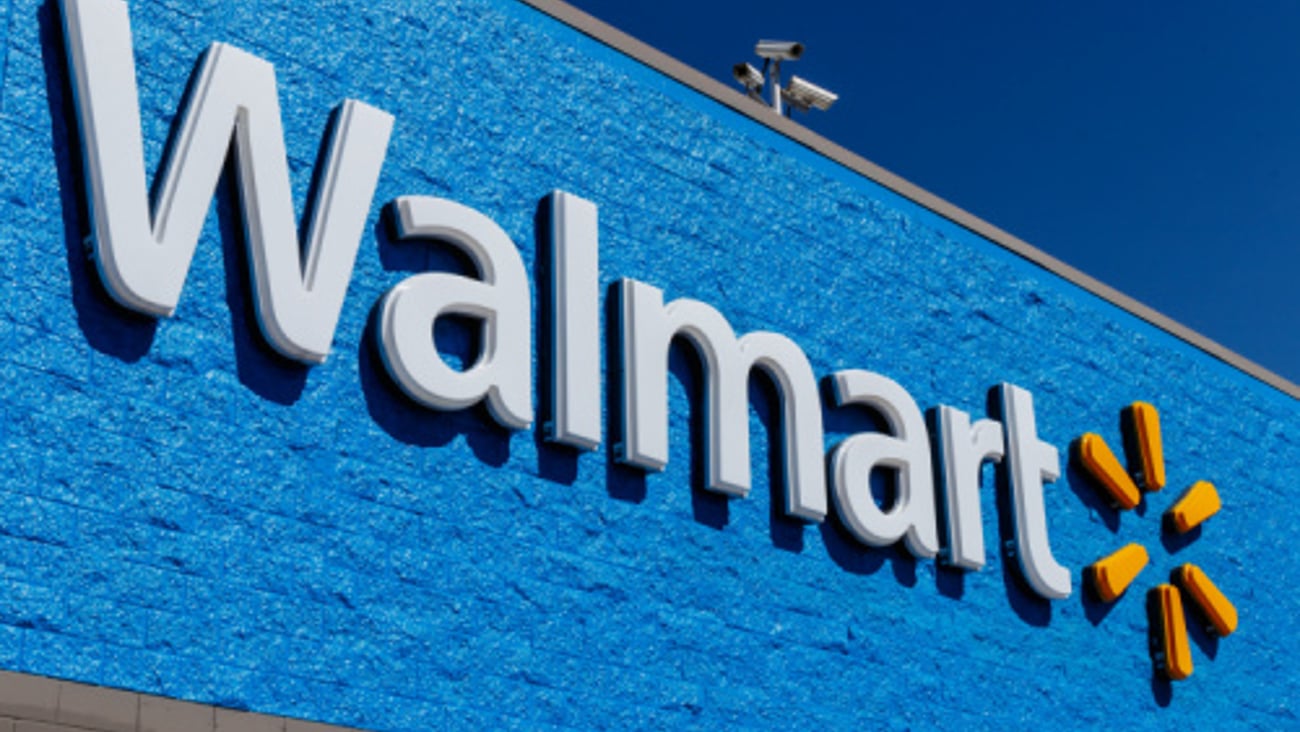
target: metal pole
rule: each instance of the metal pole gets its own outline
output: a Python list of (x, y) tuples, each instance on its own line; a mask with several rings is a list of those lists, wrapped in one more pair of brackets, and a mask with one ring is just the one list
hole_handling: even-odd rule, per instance
[(778, 115), (782, 115), (782, 97), (780, 83), (780, 68), (781, 62), (779, 59), (774, 61), (771, 72), (769, 75), (769, 83), (771, 86), (771, 105), (773, 109)]

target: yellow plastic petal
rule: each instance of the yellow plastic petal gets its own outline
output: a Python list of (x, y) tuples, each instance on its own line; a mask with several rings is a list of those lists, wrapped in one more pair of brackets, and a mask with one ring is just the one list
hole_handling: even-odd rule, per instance
[(1177, 588), (1169, 584), (1161, 584), (1155, 589), (1158, 605), (1157, 629), (1156, 627), (1158, 648), (1157, 663), (1171, 680), (1184, 680), (1193, 673), (1193, 663), (1185, 623), (1182, 602)]
[(1091, 568), (1098, 596), (1105, 602), (1110, 602), (1118, 598), (1128, 587), (1149, 562), (1148, 552), (1143, 546), (1134, 543), (1126, 546), (1094, 563)]
[(1185, 564), (1177, 570), (1176, 574), (1179, 584), (1183, 586), (1192, 600), (1200, 609), (1209, 621), (1214, 631), (1220, 636), (1230, 635), (1237, 627), (1238, 615), (1235, 607), (1200, 568), (1192, 564)]
[(1094, 433), (1087, 433), (1080, 439), (1080, 456), (1084, 467), (1105, 489), (1115, 504), (1124, 510), (1129, 510), (1138, 505), (1140, 494), (1136, 485), (1120, 463), (1102, 437)]
[(1159, 414), (1155, 407), (1145, 402), (1135, 402), (1130, 406), (1136, 439), (1141, 456), (1141, 472), (1140, 479), (1144, 487), (1150, 491), (1157, 491), (1163, 488), (1166, 484)]
[(1198, 481), (1189, 488), (1172, 508), (1167, 513), (1175, 529), (1180, 533), (1185, 533), (1199, 525), (1219, 511), (1222, 505), (1216, 488), (1209, 481)]

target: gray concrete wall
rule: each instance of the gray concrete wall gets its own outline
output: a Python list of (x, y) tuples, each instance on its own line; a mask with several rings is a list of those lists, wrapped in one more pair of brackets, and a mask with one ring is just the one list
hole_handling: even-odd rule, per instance
[(109, 689), (65, 681), (0, 671), (0, 732), (345, 732), (345, 728), (183, 702), (149, 695)]

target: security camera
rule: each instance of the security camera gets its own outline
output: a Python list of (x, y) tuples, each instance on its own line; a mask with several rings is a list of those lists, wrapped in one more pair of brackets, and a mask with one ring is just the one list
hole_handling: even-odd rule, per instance
[(764, 84), (764, 79), (762, 73), (752, 65), (748, 63), (738, 63), (733, 68), (733, 75), (737, 81), (751, 91), (755, 91), (762, 88)]
[(770, 88), (771, 96), (770, 107), (778, 115), (790, 116), (790, 111), (784, 106), (806, 112), (815, 107), (821, 110), (827, 110), (839, 99), (836, 94), (797, 77), (793, 77), (788, 86), (781, 88), (781, 71), (782, 61), (799, 59), (804, 51), (804, 45), (799, 42), (760, 40), (755, 47), (756, 54), (765, 59), (761, 70), (748, 63), (736, 64), (733, 68), (733, 75), (738, 82), (746, 87), (747, 97), (762, 102), (765, 89)]
[(838, 100), (838, 95), (796, 76), (792, 76), (788, 85), (783, 91), (783, 96), (788, 103), (804, 111), (814, 107), (823, 111), (827, 110)]
[(784, 41), (760, 40), (755, 49), (756, 54), (766, 59), (779, 60), (797, 60), (802, 54), (805, 46), (801, 43)]

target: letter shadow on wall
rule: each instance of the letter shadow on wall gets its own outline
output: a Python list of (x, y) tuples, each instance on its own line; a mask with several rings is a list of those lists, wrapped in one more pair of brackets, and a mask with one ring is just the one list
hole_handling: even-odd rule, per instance
[[(941, 595), (953, 599), (962, 599), (965, 591), (965, 578), (968, 571), (950, 564), (948, 560), (951, 556), (949, 527), (953, 518), (948, 511), (945, 494), (944, 473), (940, 456), (942, 441), (938, 408), (932, 408), (925, 411), (927, 434), (932, 445), (930, 465), (934, 479), (934, 496), (935, 514), (938, 520), (941, 549), (933, 564), (936, 589)], [(985, 479), (992, 467), (988, 462), (982, 462), (979, 467), (981, 489), (985, 484)]]
[[(84, 161), (61, 20), (56, 1), (45, 2), (38, 12), (47, 94), (53, 134), (52, 143), (59, 181), (66, 254), (78, 326), (94, 349), (129, 363), (141, 360), (151, 348), (159, 324), (156, 318), (134, 312), (116, 303), (102, 282), (86, 245), (93, 230), (84, 177)], [(227, 306), (230, 314), (237, 373), (240, 382), (264, 399), (284, 405), (294, 404), (303, 393), (310, 367), (279, 355), (263, 337), (257, 320), (240, 195), (232, 142), (215, 194), (218, 226), (221, 237)], [(307, 199), (314, 202), (337, 112), (332, 113), (318, 147)], [(177, 113), (169, 128), (164, 158), (153, 173), (150, 201), (156, 200), (183, 115)], [(201, 60), (195, 64), (182, 95), (180, 109), (187, 108)], [(299, 240), (304, 242), (306, 227), (312, 216), (311, 203), (300, 220)], [(206, 245), (201, 237), (198, 247)]]
[[(831, 507), (827, 517), (818, 527), (829, 557), (845, 571), (860, 575), (874, 575), (888, 562), (896, 582), (906, 587), (915, 587), (917, 583), (917, 560), (906, 548), (901, 540), (886, 547), (875, 547), (864, 544), (854, 536), (842, 520), (834, 505), (834, 497), (830, 478), (833, 449), (827, 452), (826, 463), (827, 484)], [(840, 442), (836, 438), (864, 432), (888, 432), (888, 426), (879, 412), (860, 405), (832, 406), (836, 404), (831, 376), (820, 381), (822, 396), (824, 429), (829, 441)], [(898, 491), (896, 471), (879, 469), (872, 471), (870, 478), (872, 496), (875, 502), (885, 510), (892, 506)]]
[(606, 446), (606, 492), (614, 499), (634, 503), (642, 503), (647, 495), (647, 474), (642, 469), (624, 464), (618, 460), (619, 444), (623, 438), (622, 422), (625, 410), (622, 398), (621, 325), (619, 316), (621, 308), (621, 290), (617, 281), (607, 287), (604, 303), (606, 382), (607, 403)]
[[(1014, 508), (1011, 496), (1009, 457), (1005, 457), (997, 470), (996, 501), (998, 521), (998, 534), (997, 551), (1001, 561), (1001, 570), (1008, 602), (1020, 619), (1031, 626), (1046, 627), (1051, 623), (1052, 609), (1051, 601), (1038, 595), (1028, 584), (1023, 575), (1015, 550)], [(987, 393), (987, 413), (994, 419), (1006, 425), (1006, 418), (1002, 411), (999, 389), (993, 386)]]
[[(671, 343), (668, 356), (669, 374), (685, 394), (688, 410), (689, 478), (693, 519), (701, 524), (721, 531), (730, 521), (729, 496), (706, 488), (708, 479), (705, 458), (707, 439), (705, 420), (706, 411), (703, 361), (693, 345), (679, 335)], [(645, 498), (645, 474), (641, 469), (616, 463), (611, 466), (609, 481), (611, 496), (639, 502)], [(624, 471), (637, 471), (640, 478), (626, 476)], [(673, 403), (673, 388), (669, 385), (669, 403)], [(620, 492), (626, 489), (632, 489), (625, 494)], [(614, 350), (615, 358), (620, 351)]]
[(87, 248), (91, 233), (90, 208), (83, 179), (83, 156), (60, 13), (56, 0), (47, 0), (37, 11), (42, 60), (52, 133), (51, 145), (57, 173), (66, 258), (71, 284), (71, 296), (79, 327), (90, 346), (100, 352), (131, 364), (142, 359), (151, 347), (157, 327), (156, 318), (132, 312), (116, 303), (103, 285)]
[[(787, 468), (783, 446), (786, 419), (777, 382), (763, 369), (756, 369), (749, 383), (749, 401), (762, 426), (761, 440), (751, 434), (751, 463), (757, 465), (761, 455), (766, 455), (767, 473), (766, 477), (769, 499), (769, 531), (772, 544), (777, 548), (796, 553), (804, 550), (804, 531), (808, 523), (785, 512), (785, 497), (787, 493)], [(755, 488), (759, 487), (756, 479)]]
[[(242, 225), (244, 215), (232, 142), (216, 192), (216, 203), (222, 243), (226, 285), (226, 302), (230, 313), (232, 335), (235, 351), (237, 374), (240, 382), (261, 397), (282, 405), (292, 405), (300, 398), (304, 390), (310, 367), (282, 356), (270, 346), (261, 332), (254, 300), (255, 287), (252, 280), (245, 229)], [(318, 176), (327, 153), (327, 142), (336, 122), (337, 114), (332, 114), (319, 148), (307, 200), (314, 200), (318, 184)], [(299, 230), (299, 241), (305, 241), (305, 222), (310, 220), (312, 210), (304, 211)]]
[[(696, 522), (714, 529), (721, 530), (730, 522), (730, 497), (707, 488), (708, 477), (704, 445), (708, 444), (705, 420), (707, 411), (703, 361), (693, 345), (682, 337), (676, 337), (671, 344), (669, 354), (669, 372), (685, 392), (687, 402), (690, 406), (688, 419), (689, 469), (692, 515)], [(672, 390), (670, 386), (668, 399), (672, 403)]]
[[(707, 444), (704, 361), (689, 339), (679, 336), (671, 342), (668, 355), (669, 374), (684, 394), (688, 405), (687, 426), (692, 517), (698, 523), (721, 531), (730, 521), (730, 496), (709, 489), (705, 450), (702, 446)], [(767, 464), (766, 481), (769, 498), (769, 536), (774, 547), (797, 553), (803, 551), (805, 522), (786, 515), (784, 510), (785, 468), (782, 446), (784, 418), (776, 382), (760, 368), (755, 368), (748, 382), (749, 403), (763, 430), (756, 435), (751, 427), (751, 465), (756, 466), (763, 462)], [(606, 369), (610, 408), (608, 414), (607, 434), (620, 436), (622, 428), (621, 380), (619, 319), (620, 289), (615, 282), (607, 290), (605, 313), (606, 329)], [(607, 492), (612, 498), (635, 503), (644, 501), (647, 494), (647, 476), (644, 470), (618, 462), (616, 440), (610, 440), (607, 450)], [(750, 500), (760, 491), (763, 479), (753, 479)]]
[(554, 419), (551, 409), (554, 393), (552, 360), (545, 355), (555, 353), (554, 314), (549, 306), (553, 296), (551, 254), (554, 244), (551, 240), (551, 216), (552, 196), (548, 195), (539, 202), (534, 215), (534, 319), (534, 340), (536, 357), (535, 390), (540, 425), (533, 430), (539, 475), (546, 480), (566, 485), (574, 485), (578, 474), (578, 461), (584, 451), (578, 448), (549, 441), (545, 423)]
[[(382, 297), (371, 310), (358, 350), (359, 374), (364, 398), (371, 418), (392, 437), (404, 443), (421, 447), (443, 447), (462, 435), (477, 459), (490, 466), (499, 467), (509, 461), (511, 432), (495, 423), (483, 402), (465, 410), (443, 411), (423, 407), (405, 394), (388, 373), (380, 349), (379, 316), (383, 301)], [(386, 271), (415, 273), (446, 272), (468, 277), (479, 277), (471, 259), (453, 245), (435, 240), (397, 240), (393, 207), (385, 206), (374, 229), (381, 263)], [(470, 368), (483, 353), (483, 322), (477, 319), (455, 316), (437, 318), (432, 334), (439, 352), (449, 364), (458, 369)]]

